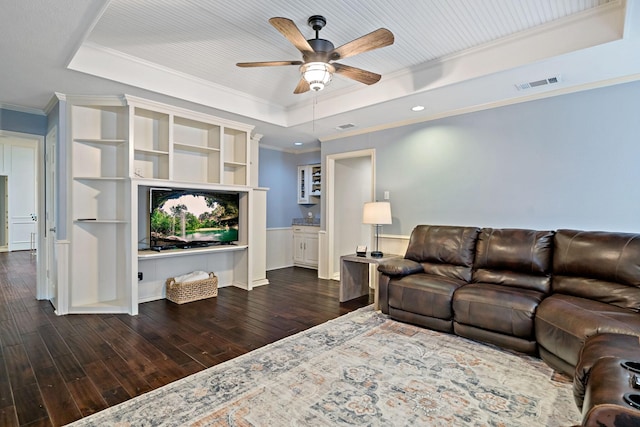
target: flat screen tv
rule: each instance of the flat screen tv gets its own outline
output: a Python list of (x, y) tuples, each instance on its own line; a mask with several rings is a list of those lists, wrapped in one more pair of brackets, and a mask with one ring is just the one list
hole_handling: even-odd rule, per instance
[(164, 189), (151, 188), (150, 193), (150, 243), (152, 248), (159, 249), (170, 247), (187, 247), (206, 246), (220, 244), (231, 244), (238, 241), (239, 213), (239, 194), (226, 192), (206, 190), (174, 189)]

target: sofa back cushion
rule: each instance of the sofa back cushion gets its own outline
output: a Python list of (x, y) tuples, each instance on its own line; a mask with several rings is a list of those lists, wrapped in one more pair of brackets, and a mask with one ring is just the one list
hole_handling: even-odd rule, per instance
[(475, 249), (479, 228), (473, 227), (451, 226), (417, 225), (412, 232), (405, 258), (418, 262), (423, 266), (425, 273), (442, 276), (470, 282)]
[(633, 310), (640, 311), (640, 234), (570, 230), (557, 230), (555, 237), (555, 247), (553, 261), (553, 269), (552, 290), (556, 292), (594, 300)]
[(523, 229), (502, 229), (482, 228), (476, 248), (476, 254), (472, 281), (478, 283), (489, 283), (534, 290), (544, 293), (549, 293), (551, 284), (551, 268), (554, 231), (542, 231)]

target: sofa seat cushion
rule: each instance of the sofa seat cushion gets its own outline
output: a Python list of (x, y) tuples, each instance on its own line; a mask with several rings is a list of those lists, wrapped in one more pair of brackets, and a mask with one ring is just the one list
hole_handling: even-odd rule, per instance
[(484, 283), (474, 283), (463, 287), (456, 291), (453, 298), (453, 308), (456, 323), (469, 325), (479, 328), (525, 339), (534, 339), (534, 318), (536, 309), (544, 297), (543, 293), (531, 290)]
[(579, 409), (582, 409), (585, 394), (591, 371), (596, 362), (601, 359), (607, 357), (612, 357), (624, 360), (640, 361), (640, 337), (631, 335), (608, 333), (592, 335), (586, 339), (585, 343), (580, 352), (578, 362), (576, 366), (573, 386), (574, 398)]
[(513, 336), (484, 329), (469, 325), (463, 324), (453, 321), (453, 329), (454, 333), (460, 336), (481, 342), (489, 343), (503, 348), (537, 356), (538, 347), (534, 339), (526, 339)]
[(391, 279), (388, 285), (389, 307), (400, 310), (425, 316), (443, 319), (453, 319), (453, 315), (451, 305), (451, 300), (455, 290), (466, 284), (462, 281), (446, 277), (431, 275), (424, 273), (417, 273), (398, 279)]
[(536, 339), (539, 345), (573, 367), (577, 365), (580, 351), (587, 337), (602, 333), (613, 333), (640, 336), (640, 317), (637, 312), (600, 302), (568, 295), (554, 294), (543, 301), (539, 306), (536, 314), (535, 323)]

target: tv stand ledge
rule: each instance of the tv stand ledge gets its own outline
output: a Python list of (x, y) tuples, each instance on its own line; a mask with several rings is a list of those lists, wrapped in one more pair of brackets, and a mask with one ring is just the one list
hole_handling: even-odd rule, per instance
[(171, 257), (188, 256), (198, 254), (214, 252), (226, 252), (247, 250), (248, 245), (232, 244), (227, 244), (223, 245), (209, 246), (202, 247), (184, 248), (164, 249), (160, 251), (150, 249), (138, 250), (138, 259), (160, 258), (167, 257)]

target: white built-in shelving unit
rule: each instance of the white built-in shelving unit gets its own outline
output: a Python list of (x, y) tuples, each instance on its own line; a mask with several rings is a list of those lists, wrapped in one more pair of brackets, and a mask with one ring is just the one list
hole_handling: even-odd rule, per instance
[(298, 204), (315, 204), (319, 203), (322, 189), (322, 172), (320, 164), (311, 164), (309, 165), (304, 165), (298, 166), (297, 183), (297, 198)]
[[(59, 273), (69, 277), (57, 277), (61, 293), (67, 300), (59, 314), (76, 313), (122, 313), (137, 314), (138, 303), (164, 297), (164, 284), (167, 278), (195, 270), (214, 271), (219, 278), (219, 286), (233, 285), (249, 290), (255, 285), (267, 284), (263, 269), (265, 253), (252, 253), (252, 247), (263, 248), (266, 234), (266, 190), (251, 187), (250, 182), (257, 183), (257, 159), (250, 159), (251, 153), (257, 153), (258, 138), (251, 139), (252, 126), (125, 95), (96, 97), (82, 96), (66, 96), (69, 171), (68, 222), (69, 253)], [(149, 190), (154, 187), (214, 190), (238, 193), (240, 198), (239, 241), (237, 245), (230, 246), (156, 252), (146, 250), (149, 215), (148, 198)], [(143, 279), (138, 282), (138, 273), (142, 273)]]

